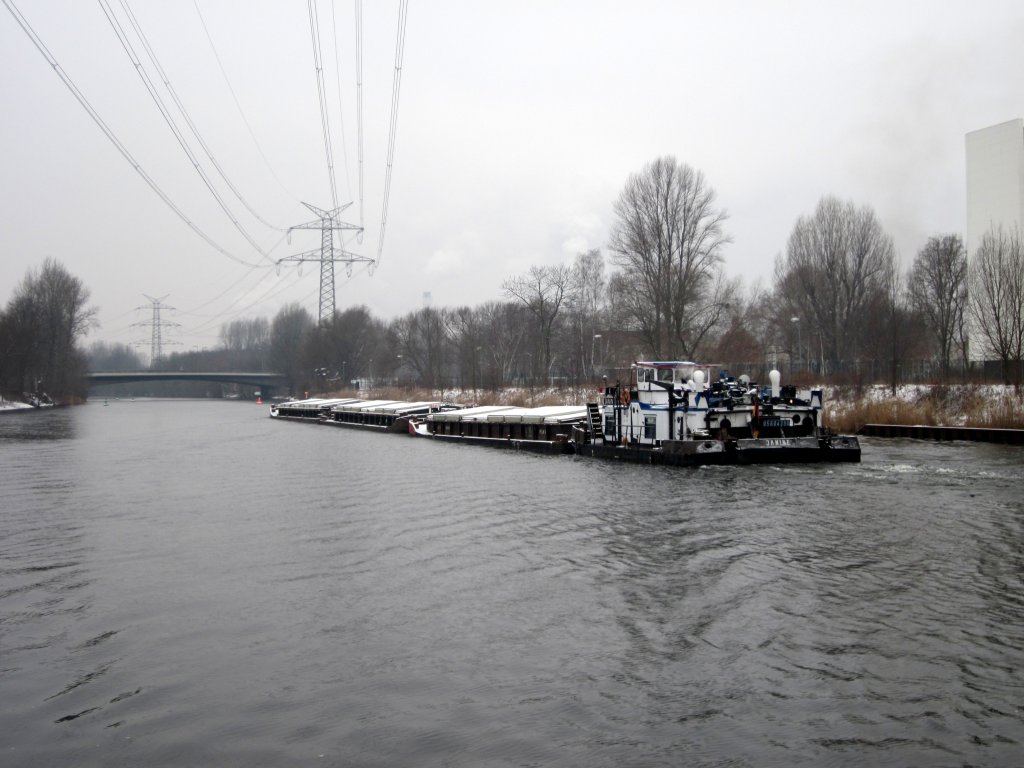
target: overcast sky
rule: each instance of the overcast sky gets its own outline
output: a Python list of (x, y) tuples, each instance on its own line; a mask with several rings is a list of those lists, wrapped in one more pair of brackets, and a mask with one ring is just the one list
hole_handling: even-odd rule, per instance
[[(930, 234), (964, 230), (964, 133), (1024, 115), (1024, 5), (1018, 0), (960, 2), (504, 2), (413, 0), (409, 7), (390, 202), (381, 260), (372, 276), (358, 267), (350, 280), (338, 264), (337, 306), (364, 304), (385, 320), (421, 307), (428, 291), (434, 306), (474, 305), (501, 297), (501, 282), (535, 264), (567, 263), (581, 250), (606, 249), (615, 200), (629, 176), (660, 155), (672, 155), (702, 171), (729, 215), (726, 271), (765, 284), (796, 220), (828, 193), (875, 209), (907, 265)], [(270, 255), (255, 250), (210, 193), (153, 102), (100, 5), (80, 0), (16, 0), (17, 7), (59, 64), (135, 161), (194, 225), (231, 255), (227, 257), (203, 240), (151, 189), (78, 103), (6, 8), (0, 10), (0, 138), (4, 156), (0, 204), (0, 302), (5, 304), (27, 271), (53, 256), (90, 288), (101, 325), (88, 338), (120, 342), (148, 339), (146, 296), (167, 297), (170, 351), (215, 345), (221, 323), (238, 317), (267, 316), (293, 300), (318, 313), (319, 265), (271, 267), (277, 258), (319, 247), (319, 232), (295, 232), (289, 243), (281, 230), (314, 218), (300, 203), (332, 207), (306, 2), (108, 1), (155, 83), (160, 81), (125, 13), (129, 7), (166, 76), (214, 157), (261, 223), (224, 184), (178, 113), (174, 114), (201, 165), (243, 230)], [(364, 239), (350, 250), (372, 258), (378, 251), (398, 14), (398, 1), (364, 3)], [(359, 220), (353, 5), (319, 1), (318, 10), (339, 198)]]

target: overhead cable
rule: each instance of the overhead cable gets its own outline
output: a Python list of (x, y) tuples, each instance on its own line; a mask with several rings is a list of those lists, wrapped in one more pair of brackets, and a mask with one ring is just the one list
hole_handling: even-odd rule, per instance
[(338, 208), (338, 201), (335, 177), (332, 145), (329, 124), (329, 116), (327, 106), (322, 63), (322, 51), (320, 42), (319, 23), (315, 0), (307, 0), (317, 85), (322, 127), (333, 208)]
[(129, 5), (126, 0), (121, 0), (121, 5), (150, 60), (164, 85), (199, 145), (218, 174), (231, 191), (253, 217), (269, 228), (281, 232), (287, 231), (282, 227), (276, 226), (265, 220), (249, 203), (228, 176), (217, 160), (170, 81)]
[(199, 162), (149, 76), (123, 28), (106, 0), (98, 0), (111, 26), (166, 123), (202, 181), (219, 206), (235, 227), (257, 252), (261, 254), (265, 259), (270, 260), (269, 254), (264, 251), (238, 220), (221, 195), (215, 188)]
[(339, 59), (339, 50), (337, 30), (337, 23), (334, 3), (331, 7), (335, 73), (341, 135), (341, 143), (343, 155), (343, 165), (345, 172), (346, 187), (349, 199), (352, 195), (347, 150), (347, 136), (346, 136), (342, 93), (341, 86), (341, 73)]
[(376, 265), (380, 264), (383, 247), (387, 218), (397, 126), (397, 120), (400, 92), (406, 30), (406, 19), (408, 7), (408, 0), (400, 0), (393, 85), (389, 131), (381, 221)]
[(12, 0), (1, 0), (43, 57), (47, 60), (57, 75), (94, 122), (118, 151), (162, 201), (191, 229), (219, 253), (238, 263), (250, 266), (265, 266), (247, 261), (233, 254), (220, 245), (202, 230), (179, 208), (146, 171), (104, 121), (69, 76), (61, 67), (53, 55), (21, 13)]
[(268, 170), (283, 191), (291, 198), (297, 201), (298, 196), (291, 192), (281, 180), (270, 163), (247, 118), (232, 85), (215, 45), (202, 13), (199, 7), (198, 0), (193, 0), (194, 5), (202, 27), (223, 78), (238, 112), (256, 148)]
[(359, 232), (357, 236), (358, 241), (361, 242), (364, 223), (364, 161), (363, 138), (363, 43), (362, 4), (361, 0), (355, 0), (356, 50), (356, 95), (357, 117), (357, 132), (359, 217)]

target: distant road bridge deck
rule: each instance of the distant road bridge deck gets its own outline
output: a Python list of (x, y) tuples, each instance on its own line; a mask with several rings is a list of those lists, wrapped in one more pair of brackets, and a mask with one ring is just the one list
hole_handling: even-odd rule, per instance
[(262, 395), (267, 396), (272, 392), (286, 385), (286, 378), (283, 374), (263, 372), (193, 372), (171, 371), (118, 371), (116, 372), (91, 372), (87, 374), (87, 380), (91, 386), (95, 385), (167, 381), (192, 381), (236, 384), (261, 388)]

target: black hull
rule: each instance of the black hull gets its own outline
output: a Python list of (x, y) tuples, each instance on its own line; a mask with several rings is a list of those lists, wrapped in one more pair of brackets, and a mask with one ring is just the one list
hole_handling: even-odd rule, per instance
[(861, 451), (857, 438), (852, 436), (821, 438), (772, 438), (731, 440), (726, 442), (712, 441), (667, 441), (658, 447), (628, 446), (600, 443), (591, 443), (576, 447), (581, 455), (605, 459), (656, 465), (684, 466), (778, 464), (801, 463), (855, 463), (860, 461)]
[(529, 440), (475, 437), (471, 436), (436, 434), (421, 436), (431, 439), (452, 443), (543, 454), (571, 454), (576, 452), (576, 447), (568, 439), (562, 440)]
[[(641, 464), (687, 467), (691, 466), (811, 463), (855, 463), (861, 461), (861, 450), (857, 436), (740, 438), (724, 441), (716, 440), (664, 441), (660, 446), (622, 445), (611, 443), (572, 442), (563, 434), (552, 440), (536, 440), (472, 436), (437, 432), (421, 436), (452, 443), (552, 455), (576, 453), (583, 456)], [(377, 423), (362, 423), (296, 416), (277, 415), (277, 419), (383, 432), (409, 434), (409, 417), (376, 417)]]

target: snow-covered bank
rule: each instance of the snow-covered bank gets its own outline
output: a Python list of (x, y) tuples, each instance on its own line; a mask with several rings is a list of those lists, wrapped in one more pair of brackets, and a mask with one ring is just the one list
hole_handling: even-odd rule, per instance
[(33, 409), (35, 407), (28, 403), (7, 400), (5, 399), (0, 399), (0, 412), (8, 411), (29, 410)]
[(23, 393), (21, 400), (12, 400), (0, 395), (0, 412), (7, 412), (28, 410), (53, 407), (54, 403), (45, 393), (36, 395), (37, 394)]
[(1024, 428), (1024, 400), (1019, 390), (1009, 385), (932, 385), (917, 384), (898, 386), (894, 394), (890, 387), (883, 385), (832, 387), (825, 387), (826, 424), (843, 431), (855, 430), (867, 423), (900, 424), (927, 426), (978, 427), (989, 428)]

